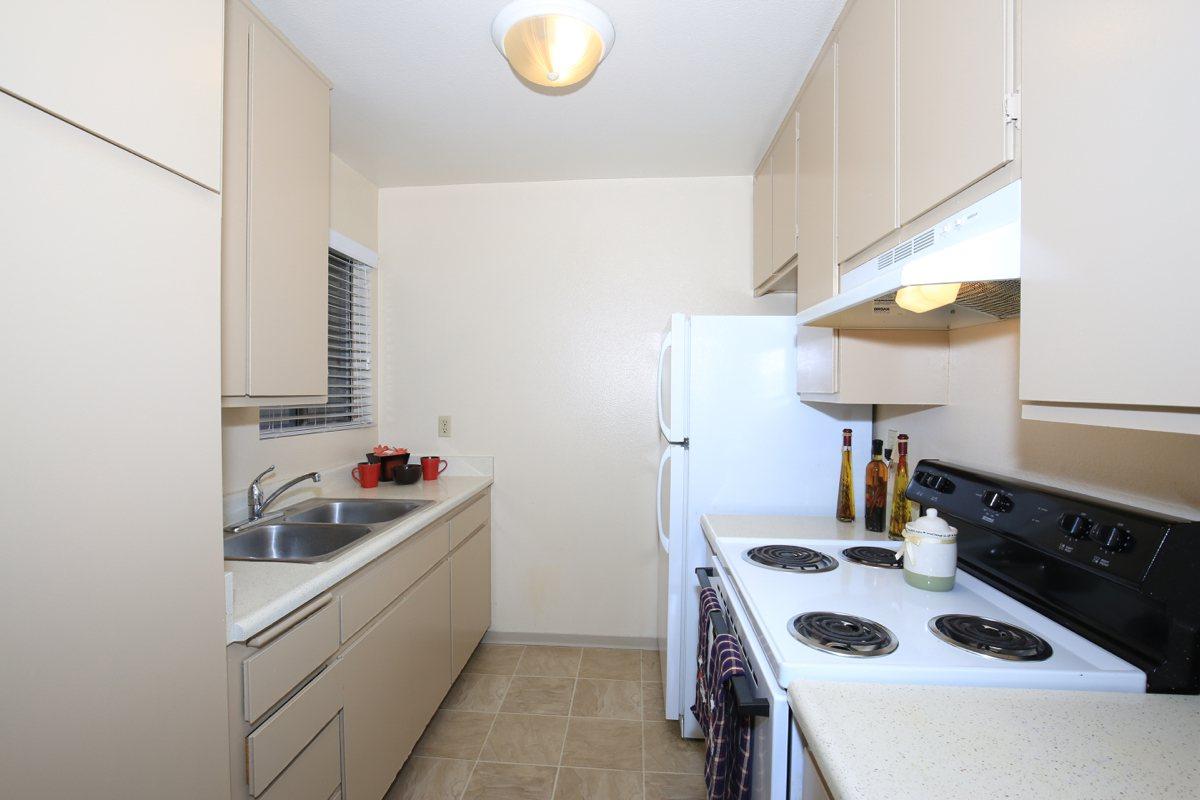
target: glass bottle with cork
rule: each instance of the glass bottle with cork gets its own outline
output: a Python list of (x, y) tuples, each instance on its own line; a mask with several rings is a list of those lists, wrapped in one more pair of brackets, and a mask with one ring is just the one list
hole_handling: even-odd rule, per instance
[(843, 437), (840, 472), (837, 498), (836, 517), (839, 522), (855, 522), (855, 509), (852, 474), (852, 431), (849, 427), (842, 431)]
[(891, 518), (888, 525), (888, 535), (890, 539), (903, 540), (903, 534), (905, 527), (912, 519), (911, 506), (905, 494), (908, 482), (907, 454), (908, 450), (908, 435), (900, 434), (896, 442), (897, 457), (894, 475), (891, 506)]

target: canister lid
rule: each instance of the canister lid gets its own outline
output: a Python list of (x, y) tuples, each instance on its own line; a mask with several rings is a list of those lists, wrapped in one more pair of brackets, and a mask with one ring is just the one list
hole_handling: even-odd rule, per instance
[(919, 537), (922, 536), (944, 541), (955, 538), (957, 534), (957, 529), (951, 526), (943, 519), (938, 516), (937, 509), (927, 509), (925, 516), (919, 517), (906, 524), (904, 533)]

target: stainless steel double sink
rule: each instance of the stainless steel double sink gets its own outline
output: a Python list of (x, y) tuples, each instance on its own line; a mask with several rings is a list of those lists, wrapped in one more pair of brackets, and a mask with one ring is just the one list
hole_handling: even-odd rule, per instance
[(350, 547), (398, 520), (432, 504), (430, 500), (331, 499), (317, 498), (294, 505), (258, 524), (224, 538), (224, 559), (231, 560), (314, 563), (331, 560)]

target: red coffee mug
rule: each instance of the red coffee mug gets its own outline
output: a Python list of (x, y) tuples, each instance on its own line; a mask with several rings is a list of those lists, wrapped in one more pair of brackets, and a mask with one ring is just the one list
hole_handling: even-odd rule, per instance
[(421, 464), (423, 475), (423, 480), (428, 481), (437, 480), (438, 476), (447, 468), (448, 464), (446, 460), (436, 456), (426, 456), (421, 458)]
[(358, 482), (364, 488), (374, 488), (378, 486), (380, 475), (380, 464), (374, 463), (361, 462), (352, 471), (352, 478)]

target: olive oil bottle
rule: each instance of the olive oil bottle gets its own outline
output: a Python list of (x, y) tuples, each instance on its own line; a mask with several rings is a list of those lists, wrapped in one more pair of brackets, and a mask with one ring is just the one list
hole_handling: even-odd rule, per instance
[(866, 468), (864, 523), (867, 531), (882, 532), (886, 529), (886, 516), (888, 497), (888, 467), (883, 458), (883, 440), (875, 439), (872, 443), (872, 456)]
[(844, 428), (843, 433), (841, 463), (837, 498), (836, 517), (839, 522), (855, 522), (855, 509), (852, 472), (852, 432), (851, 428)]
[(888, 527), (889, 539), (902, 540), (905, 527), (912, 519), (911, 506), (905, 494), (907, 489), (908, 479), (907, 454), (908, 450), (908, 435), (900, 434), (897, 439), (897, 457), (894, 475), (891, 508), (891, 517)]

